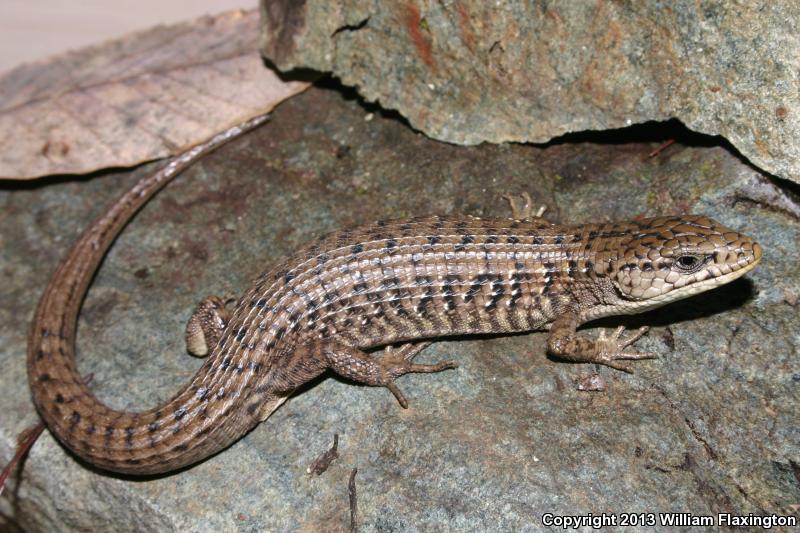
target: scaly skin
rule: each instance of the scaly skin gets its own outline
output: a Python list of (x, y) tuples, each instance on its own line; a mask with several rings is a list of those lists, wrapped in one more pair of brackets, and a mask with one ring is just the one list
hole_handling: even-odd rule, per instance
[[(550, 328), (548, 348), (555, 355), (574, 361), (601, 363), (621, 369), (620, 360), (651, 356), (623, 350), (644, 332), (620, 339), (621, 330), (593, 341), (574, 332), (581, 323), (604, 316), (636, 313), (724, 284), (750, 271), (761, 258), (761, 249), (753, 240), (702, 216), (667, 216), (613, 224), (553, 225), (542, 219), (483, 219), (466, 216), (427, 217), (377, 223), (321, 237), (261, 276), (239, 301), (229, 318), (220, 299), (209, 298), (199, 305), (186, 331), (189, 351), (211, 354), (196, 375), (177, 395), (157, 408), (137, 413), (112, 410), (97, 400), (83, 383), (74, 363), (75, 330), (81, 302), (96, 268), (117, 234), (147, 200), (186, 165), (242, 130), (232, 130), (137, 184), (86, 230), (55, 273), (43, 295), (31, 326), (27, 368), (35, 405), (51, 432), (79, 457), (105, 470), (135, 474), (150, 474), (170, 471), (194, 463), (228, 446), (279, 407), (296, 388), (328, 369), (363, 384), (388, 387), (405, 407), (406, 401), (393, 379), (408, 372), (434, 372), (456, 366), (450, 362), (421, 366), (410, 361), (428, 342), (411, 342), (448, 335), (516, 332)], [(398, 343), (406, 344), (380, 358), (368, 356), (363, 349)]]

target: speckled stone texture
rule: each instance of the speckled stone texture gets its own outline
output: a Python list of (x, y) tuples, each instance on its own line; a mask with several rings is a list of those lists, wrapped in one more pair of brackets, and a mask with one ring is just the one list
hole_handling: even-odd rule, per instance
[[(209, 293), (240, 292), (279, 257), (324, 232), (376, 219), (438, 212), (504, 216), (510, 212), (501, 194), (530, 191), (555, 222), (601, 221), (662, 213), (701, 212), (757, 238), (765, 249), (763, 263), (744, 279), (710, 293), (638, 317), (605, 320), (602, 327), (654, 325), (636, 348), (658, 352), (661, 358), (636, 364), (633, 376), (606, 368), (559, 362), (544, 356), (546, 333), (438, 341), (419, 356), (422, 362), (455, 358), (461, 367), (435, 375), (409, 375), (399, 380), (412, 405), (403, 411), (387, 390), (357, 386), (329, 376), (311, 383), (233, 447), (183, 472), (141, 480), (104, 474), (78, 462), (45, 434), (0, 502), (0, 529), (14, 523), (26, 530), (291, 531), (348, 530), (347, 481), (355, 466), (362, 531), (537, 530), (543, 513), (692, 512), (791, 513), (800, 499), (798, 413), (800, 409), (798, 218), (796, 188), (764, 177), (725, 148), (678, 130), (636, 129), (629, 138), (597, 135), (542, 147), (512, 144), (459, 147), (430, 140), (338, 88), (316, 88), (280, 106), (270, 123), (203, 160), (152, 200), (113, 246), (86, 299), (78, 333), (79, 369), (94, 373), (93, 390), (115, 408), (144, 409), (172, 395), (201, 364), (185, 353), (181, 332), (196, 302)], [(17, 434), (36, 420), (25, 377), (25, 338), (36, 301), (55, 266), (83, 227), (153, 165), (131, 173), (10, 185), (0, 192), (0, 270), (4, 278), (0, 290), (0, 463), (11, 457)], [(330, 445), (333, 433), (340, 434), (339, 457), (321, 477), (306, 476), (306, 466)], [(602, 393), (576, 390), (595, 371), (606, 386)], [(679, 141), (653, 158), (647, 155), (670, 136)]]
[(413, 126), (434, 138), (460, 144), (514, 141), (543, 142), (568, 132), (619, 128), (647, 121), (677, 118), (694, 131), (726, 137), (751, 162), (771, 173), (800, 183), (800, 3), (794, 0), (768, 2), (678, 1), (595, 2), (591, 1), (547, 2), (522, 0), (445, 2), (434, 0), (387, 2), (377, 0), (262, 0), (262, 53), (282, 69), (309, 68), (333, 73), (367, 98), (399, 111)]

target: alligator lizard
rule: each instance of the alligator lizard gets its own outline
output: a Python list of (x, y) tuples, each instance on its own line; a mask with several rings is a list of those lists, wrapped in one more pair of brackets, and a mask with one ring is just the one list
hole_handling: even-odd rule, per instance
[[(297, 387), (329, 369), (356, 382), (388, 388), (405, 408), (407, 401), (393, 380), (409, 372), (435, 372), (456, 366), (452, 362), (424, 365), (411, 362), (429, 339), (447, 335), (518, 332), (549, 328), (548, 351), (561, 358), (622, 368), (620, 360), (645, 358), (651, 354), (624, 351), (644, 330), (623, 338), (621, 329), (593, 340), (575, 333), (580, 324), (604, 316), (637, 313), (710, 289), (742, 276), (758, 263), (762, 250), (753, 240), (703, 216), (665, 216), (620, 223), (554, 225), (539, 217), (505, 219), (464, 216), (434, 216), (384, 222), (320, 237), (258, 278), (229, 315), (220, 299), (211, 297), (200, 303), (187, 326), (187, 346), (192, 353), (211, 353), (191, 382), (165, 404), (143, 412), (115, 411), (100, 403), (83, 383), (74, 363), (74, 343), (78, 312), (92, 276), (117, 234), (149, 198), (186, 166), (221, 143), (266, 120), (262, 117), (223, 133), (174, 160), (162, 170), (144, 178), (89, 227), (57, 269), (43, 295), (32, 323), (27, 356), (29, 380), (36, 408), (52, 433), (76, 455), (102, 469), (133, 474), (150, 474), (170, 471), (196, 462), (230, 445), (279, 407)], [(366, 354), (363, 349), (402, 344), (378, 358)]]

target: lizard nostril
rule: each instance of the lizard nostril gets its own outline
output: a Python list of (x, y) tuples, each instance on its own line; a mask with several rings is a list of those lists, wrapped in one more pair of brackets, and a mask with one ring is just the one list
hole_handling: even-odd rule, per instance
[(762, 255), (762, 250), (761, 246), (757, 243), (753, 242), (753, 247), (754, 261), (757, 262), (761, 259)]

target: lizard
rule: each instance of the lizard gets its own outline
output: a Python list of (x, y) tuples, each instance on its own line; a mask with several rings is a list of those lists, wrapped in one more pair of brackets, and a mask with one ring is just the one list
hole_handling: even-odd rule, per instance
[[(221, 133), (170, 161), (165, 167), (141, 179), (85, 230), (50, 279), (32, 320), (27, 353), (28, 378), (35, 407), (52, 434), (78, 457), (106, 471), (138, 475), (165, 473), (191, 465), (228, 447), (278, 408), (301, 385), (329, 370), (356, 383), (389, 388), (403, 408), (409, 404), (394, 380), (403, 374), (436, 372), (457, 367), (453, 360), (422, 365), (412, 359), (434, 339), (443, 336), (548, 330), (547, 349), (553, 356), (575, 362), (596, 363), (627, 371), (623, 361), (650, 358), (653, 354), (625, 350), (646, 332), (646, 327), (626, 336), (623, 327), (594, 339), (575, 332), (582, 323), (606, 316), (638, 313), (723, 285), (754, 269), (763, 254), (757, 242), (703, 215), (661, 216), (614, 223), (559, 225), (511, 207), (517, 218), (484, 218), (462, 215), (430, 216), (379, 222), (319, 237), (260, 276), (229, 313), (222, 298), (208, 297), (197, 306), (186, 328), (187, 350), (197, 355), (209, 355), (192, 380), (167, 402), (142, 412), (116, 411), (99, 402), (83, 382), (74, 362), (77, 318), (93, 275), (116, 236), (146, 202), (184, 168), (218, 146), (267, 120), (263, 115)], [(382, 357), (374, 357), (363, 350), (387, 346)]]

